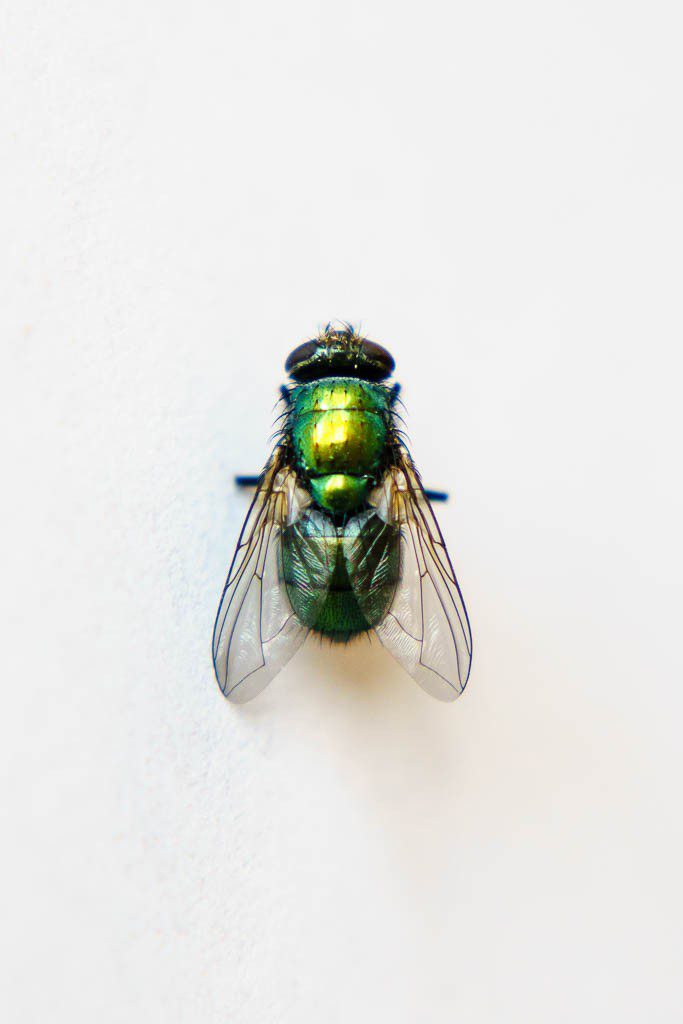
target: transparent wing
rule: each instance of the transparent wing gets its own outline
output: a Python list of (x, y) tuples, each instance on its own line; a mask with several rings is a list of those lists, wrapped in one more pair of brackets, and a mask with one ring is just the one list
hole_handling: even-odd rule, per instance
[(388, 613), (375, 629), (382, 643), (415, 680), (432, 696), (443, 701), (454, 701), (464, 690), (469, 676), (472, 654), (472, 636), (465, 605), (438, 524), (414, 466), (406, 454), (399, 465), (388, 470), (380, 487), (374, 492), (372, 500), (378, 514), (384, 521), (400, 528), (398, 581)]
[(300, 518), (309, 500), (308, 495), (297, 486), (295, 474), (285, 463), (283, 450), (278, 447), (264, 472), (242, 530), (219, 607), (213, 634), (213, 658), (217, 680), (223, 694), (231, 701), (243, 703), (255, 697), (287, 663), (305, 640), (308, 630), (299, 620), (293, 610), (284, 583), (282, 533)]

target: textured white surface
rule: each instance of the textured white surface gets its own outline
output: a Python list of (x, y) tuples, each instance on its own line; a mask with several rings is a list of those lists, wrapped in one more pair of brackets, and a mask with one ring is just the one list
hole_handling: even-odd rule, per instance
[[(1, 1017), (14, 1022), (451, 1023), (673, 1020), (680, 1011), (681, 545), (680, 453), (682, 164), (679, 5), (672, 3), (285, 3), (30, 2), (2, 5), (1, 326), (3, 353), (3, 634)], [(333, 654), (308, 644), (257, 703), (237, 710), (220, 699), (208, 660), (213, 617), (245, 505), (230, 476), (261, 468), (285, 355), (325, 318), (354, 318), (396, 354), (415, 457), (429, 486), (450, 488), (456, 499), (439, 514), (472, 616), (476, 652), (470, 689), (455, 706), (435, 704), (379, 649), (361, 645)]]

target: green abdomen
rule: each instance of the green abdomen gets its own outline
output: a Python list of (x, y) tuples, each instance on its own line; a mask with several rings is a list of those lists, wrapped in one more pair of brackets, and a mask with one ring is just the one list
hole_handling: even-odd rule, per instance
[(386, 388), (354, 378), (333, 377), (300, 386), (293, 392), (289, 423), (297, 467), (310, 486), (312, 496), (319, 506), (334, 513), (348, 513), (363, 507), (368, 492), (382, 466), (387, 447), (390, 419), (389, 397)]
[(377, 625), (385, 616), (391, 604), (399, 574), (399, 530), (368, 511), (337, 527), (324, 512), (314, 512), (286, 528), (283, 535), (283, 562), (284, 580), (293, 609), (302, 623), (332, 640), (342, 642)]

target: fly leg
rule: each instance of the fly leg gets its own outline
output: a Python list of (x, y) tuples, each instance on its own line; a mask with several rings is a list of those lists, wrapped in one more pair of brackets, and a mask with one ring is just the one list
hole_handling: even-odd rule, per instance
[[(236, 486), (246, 489), (258, 487), (261, 477), (254, 475), (235, 475), (234, 480)], [(447, 492), (425, 489), (424, 494), (430, 502), (445, 502), (449, 500), (449, 495)]]

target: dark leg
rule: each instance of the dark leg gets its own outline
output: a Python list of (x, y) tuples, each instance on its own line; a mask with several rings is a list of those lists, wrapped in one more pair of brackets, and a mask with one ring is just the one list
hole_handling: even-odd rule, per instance
[[(236, 485), (244, 489), (257, 487), (260, 481), (260, 476), (244, 475), (236, 475), (234, 479)], [(425, 489), (424, 492), (428, 500), (432, 502), (445, 502), (449, 500), (449, 496), (447, 492)]]

